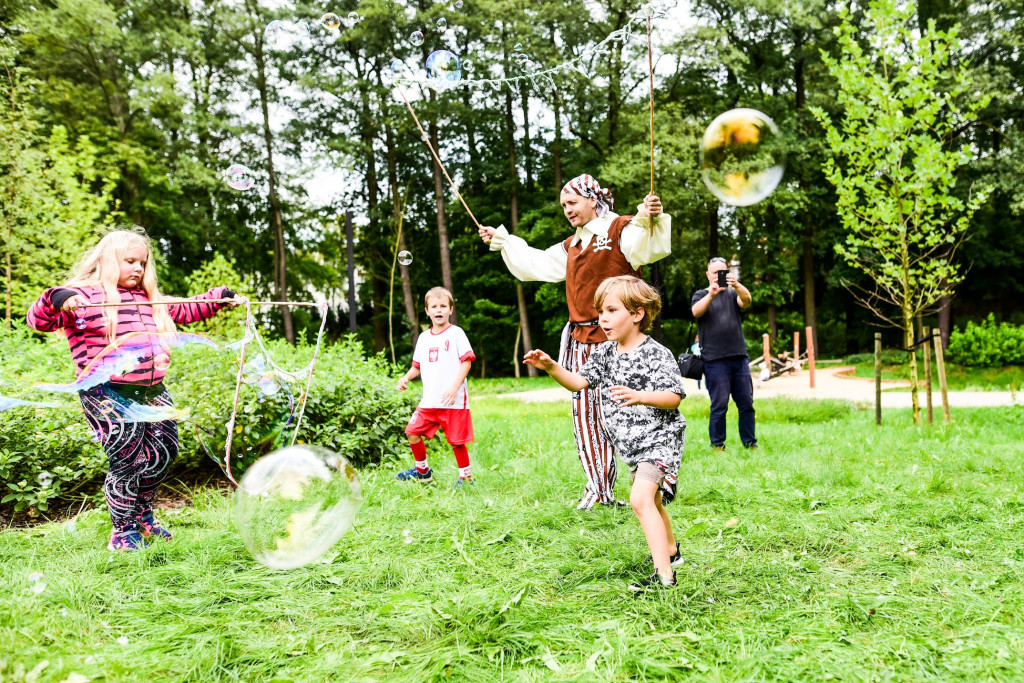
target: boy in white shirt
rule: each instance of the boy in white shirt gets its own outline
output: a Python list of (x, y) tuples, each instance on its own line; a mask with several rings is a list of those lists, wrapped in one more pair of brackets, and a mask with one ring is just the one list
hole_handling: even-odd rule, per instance
[(428, 464), (424, 438), (433, 438), (439, 428), (443, 429), (448, 442), (452, 447), (459, 470), (459, 477), (455, 485), (472, 484), (469, 456), (466, 444), (474, 441), (472, 421), (468, 403), (467, 377), (475, 355), (463, 330), (449, 321), (454, 308), (453, 294), (443, 287), (434, 287), (425, 294), (426, 312), (431, 321), (431, 329), (419, 336), (412, 362), (412, 367), (398, 382), (398, 390), (408, 389), (408, 382), (418, 376), (422, 377), (423, 393), (420, 403), (405, 430), (415, 459), (414, 468), (396, 474), (397, 480), (429, 483), (433, 480), (432, 471)]

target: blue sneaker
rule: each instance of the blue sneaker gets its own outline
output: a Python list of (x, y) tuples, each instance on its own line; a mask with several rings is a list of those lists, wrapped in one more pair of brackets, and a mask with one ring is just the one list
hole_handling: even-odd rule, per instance
[(131, 522), (121, 527), (119, 531), (116, 527), (112, 532), (108, 546), (108, 550), (113, 551), (126, 552), (139, 550), (143, 545), (143, 541), (137, 522)]
[(397, 473), (395, 478), (400, 481), (418, 481), (424, 484), (433, 482), (432, 469), (428, 468), (426, 472), (420, 472), (417, 467), (413, 466), (411, 469)]
[(139, 531), (147, 543), (153, 540), (159, 540), (170, 541), (172, 538), (172, 534), (164, 528), (154, 519), (154, 515), (151, 508), (136, 518), (139, 525)]

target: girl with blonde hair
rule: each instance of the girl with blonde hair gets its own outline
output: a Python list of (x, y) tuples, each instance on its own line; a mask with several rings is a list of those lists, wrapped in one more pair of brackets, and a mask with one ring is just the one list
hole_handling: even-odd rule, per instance
[[(142, 229), (137, 228), (112, 230), (82, 256), (69, 279), (61, 286), (45, 290), (27, 313), (28, 326), (40, 331), (64, 330), (77, 368), (76, 379), (83, 382), (79, 394), (87, 421), (108, 455), (109, 467), (104, 488), (113, 527), (108, 549), (123, 551), (137, 550), (145, 541), (156, 539), (170, 540), (172, 535), (153, 518), (153, 505), (156, 494), (178, 452), (178, 431), (175, 419), (144, 422), (138, 415), (146, 411), (170, 418), (173, 403), (162, 381), (170, 362), (169, 351), (176, 324), (186, 324), (207, 319), (228, 304), (220, 300), (236, 298), (234, 292), (221, 286), (181, 303), (154, 306), (149, 303), (161, 300), (151, 253), (151, 242)], [(112, 367), (98, 362), (115, 357), (120, 362), (110, 376), (97, 376), (96, 369)], [(112, 302), (125, 305), (99, 307)]]

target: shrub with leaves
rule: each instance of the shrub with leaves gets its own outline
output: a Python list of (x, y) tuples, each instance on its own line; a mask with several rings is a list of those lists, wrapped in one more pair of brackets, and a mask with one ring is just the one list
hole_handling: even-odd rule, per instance
[[(396, 370), (381, 355), (365, 358), (359, 341), (351, 339), (322, 347), (298, 441), (324, 446), (343, 455), (357, 468), (369, 467), (406, 452), (403, 428), (418, 400), (414, 392), (398, 392), (395, 387)], [(106, 468), (106, 457), (87, 425), (76, 397), (61, 397), (66, 408), (18, 407), (0, 413), (0, 508), (47, 510), (59, 498), (98, 491)], [(177, 406), (189, 410), (190, 418), (179, 423), (181, 450), (174, 467), (178, 475), (201, 465), (208, 456), (197, 436), (196, 425), (223, 431), (233, 401), (238, 367), (235, 354), (198, 345), (175, 351), (166, 382)], [(4, 360), (0, 381), (0, 395), (46, 400), (48, 396), (29, 392), (35, 381), (71, 381), (73, 377), (65, 339), (52, 334), (42, 341), (19, 324), (11, 330), (0, 330), (0, 355)], [(282, 444), (259, 438), (274, 432), (281, 417), (270, 402), (259, 402), (253, 390), (242, 392), (239, 408), (235, 452), (246, 453), (246, 442), (259, 445), (247, 454), (250, 461)], [(302, 368), (312, 355), (312, 345), (301, 343), (293, 347), (283, 342), (269, 342), (266, 348), (282, 369)]]
[(1024, 365), (1024, 326), (1017, 326), (1004, 322), (997, 322), (993, 313), (979, 324), (969, 321), (963, 330), (955, 330), (950, 334), (949, 354), (958, 364), (975, 367), (990, 367), (1006, 365)]

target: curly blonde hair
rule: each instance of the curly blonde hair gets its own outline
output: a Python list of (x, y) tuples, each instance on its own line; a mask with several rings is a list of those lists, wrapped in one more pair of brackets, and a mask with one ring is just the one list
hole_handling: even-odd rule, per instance
[(597, 289), (595, 295), (595, 307), (600, 311), (607, 296), (612, 293), (617, 294), (625, 307), (632, 315), (643, 309), (644, 315), (639, 323), (640, 331), (646, 333), (659, 313), (662, 305), (659, 293), (652, 287), (641, 279), (633, 276), (616, 276), (604, 280)]

